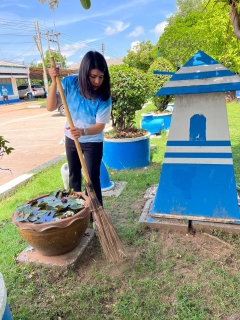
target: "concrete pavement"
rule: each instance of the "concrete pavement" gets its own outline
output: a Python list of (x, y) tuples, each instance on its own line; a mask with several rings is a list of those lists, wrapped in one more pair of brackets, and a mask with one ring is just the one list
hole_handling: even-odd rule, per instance
[(7, 105), (0, 106), (0, 134), (9, 142), (8, 146), (15, 148), (10, 155), (4, 155), (0, 160), (0, 199), (13, 191), (14, 188), (25, 182), (29, 179), (37, 172), (65, 157), (64, 155), (65, 149), (64, 144), (59, 144), (64, 135), (64, 125), (67, 117), (62, 117), (58, 111), (48, 112), (45, 107), (41, 107), (41, 103), (34, 100)]
[[(64, 144), (59, 144), (64, 136), (64, 126), (66, 121), (66, 117), (62, 116), (56, 111), (52, 112), (48, 112), (45, 107), (42, 107), (40, 102), (32, 100), (30, 101), (23, 101), (19, 103), (1, 106), (0, 109), (0, 135), (10, 142), (7, 146), (15, 148), (10, 155), (4, 155), (0, 160), (0, 200), (4, 197), (13, 193), (16, 188), (25, 183), (33, 177), (35, 173), (39, 172), (65, 158), (65, 149)], [(109, 129), (111, 126), (110, 124), (105, 127)]]

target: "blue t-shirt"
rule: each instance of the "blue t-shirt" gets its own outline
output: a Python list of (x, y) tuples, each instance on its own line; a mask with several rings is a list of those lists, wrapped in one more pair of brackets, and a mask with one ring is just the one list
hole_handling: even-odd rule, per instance
[(2, 94), (3, 96), (7, 96), (8, 94), (8, 90), (5, 88), (2, 89)]
[[(82, 96), (79, 91), (78, 75), (70, 75), (63, 79), (62, 84), (68, 106), (74, 125), (79, 128), (87, 128), (92, 126), (98, 123), (107, 124), (110, 120), (112, 101), (111, 97), (106, 101), (104, 101), (100, 98), (89, 100), (83, 97)], [(104, 136), (103, 132), (99, 134), (83, 136), (79, 138), (79, 142), (102, 142)], [(66, 129), (69, 125), (68, 120), (65, 126), (65, 133), (67, 137), (73, 139), (71, 135), (69, 130)]]

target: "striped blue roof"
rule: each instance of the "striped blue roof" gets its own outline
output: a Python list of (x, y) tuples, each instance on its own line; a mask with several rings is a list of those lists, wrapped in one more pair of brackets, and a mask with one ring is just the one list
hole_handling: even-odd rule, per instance
[(202, 51), (198, 51), (190, 60), (173, 75), (170, 79), (155, 95), (165, 95), (194, 94), (207, 93), (220, 92), (233, 91), (240, 90), (240, 77), (229, 70), (212, 58)]

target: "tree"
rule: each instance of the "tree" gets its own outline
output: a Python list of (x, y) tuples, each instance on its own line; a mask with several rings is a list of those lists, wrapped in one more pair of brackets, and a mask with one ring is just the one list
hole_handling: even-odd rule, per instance
[(240, 40), (240, 0), (219, 0), (219, 2), (221, 2), (225, 4), (230, 6), (230, 19), (233, 27), (234, 33), (238, 40), (239, 38)]
[(176, 17), (173, 25), (166, 27), (163, 34), (160, 37), (157, 45), (159, 46), (162, 56), (167, 58), (176, 68), (179, 64), (183, 64), (200, 49), (208, 54), (234, 72), (238, 72), (240, 67), (240, 51), (237, 40), (234, 36), (233, 29), (230, 23), (228, 15), (229, 10), (227, 6), (224, 6), (220, 3), (205, 1), (202, 4), (202, 11), (191, 12), (185, 17)]
[[(59, 0), (48, 0), (49, 6), (50, 6), (51, 10), (54, 10), (56, 6), (60, 5), (59, 4)], [(85, 9), (89, 9), (91, 6), (91, 1), (89, 0), (80, 0), (81, 3), (83, 8)], [(38, 0), (42, 3), (45, 3), (47, 0)]]
[[(62, 55), (61, 56), (59, 52), (51, 51), (51, 57), (52, 55), (56, 63), (60, 63), (61, 61), (62, 67), (62, 68), (66, 68), (67, 67), (66, 64), (66, 57)], [(45, 65), (46, 68), (50, 68), (51, 66), (50, 59), (50, 55), (48, 49), (45, 53), (44, 61)], [(42, 63), (39, 63), (37, 66), (37, 67), (42, 68)]]
[(200, 11), (202, 10), (202, 0), (177, 0), (176, 5), (177, 8), (177, 12), (172, 15), (168, 18), (167, 19), (168, 26), (170, 26), (174, 24), (177, 18), (186, 18), (190, 13)]
[(166, 59), (162, 57), (161, 57), (157, 59), (151, 64), (151, 65), (147, 73), (148, 73), (149, 79), (148, 84), (149, 82), (149, 91), (151, 95), (151, 99), (152, 99), (157, 110), (158, 111), (163, 111), (168, 103), (172, 100), (173, 96), (155, 96), (155, 95), (165, 83), (169, 80), (169, 76), (161, 75), (156, 75), (152, 72), (157, 71), (175, 72), (174, 68), (170, 62)]
[(152, 62), (156, 59), (157, 55), (157, 48), (149, 41), (142, 41), (144, 42), (140, 42), (134, 47), (130, 50), (126, 51), (128, 52), (127, 56), (123, 58), (123, 62), (127, 64), (131, 67), (139, 69), (145, 71), (147, 71)]

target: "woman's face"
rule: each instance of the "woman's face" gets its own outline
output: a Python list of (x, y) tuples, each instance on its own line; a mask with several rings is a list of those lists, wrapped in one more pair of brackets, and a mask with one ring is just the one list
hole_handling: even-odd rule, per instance
[(90, 69), (89, 76), (89, 80), (94, 90), (96, 90), (102, 85), (104, 78), (104, 72), (103, 74), (100, 70), (96, 69), (92, 69), (91, 71)]

